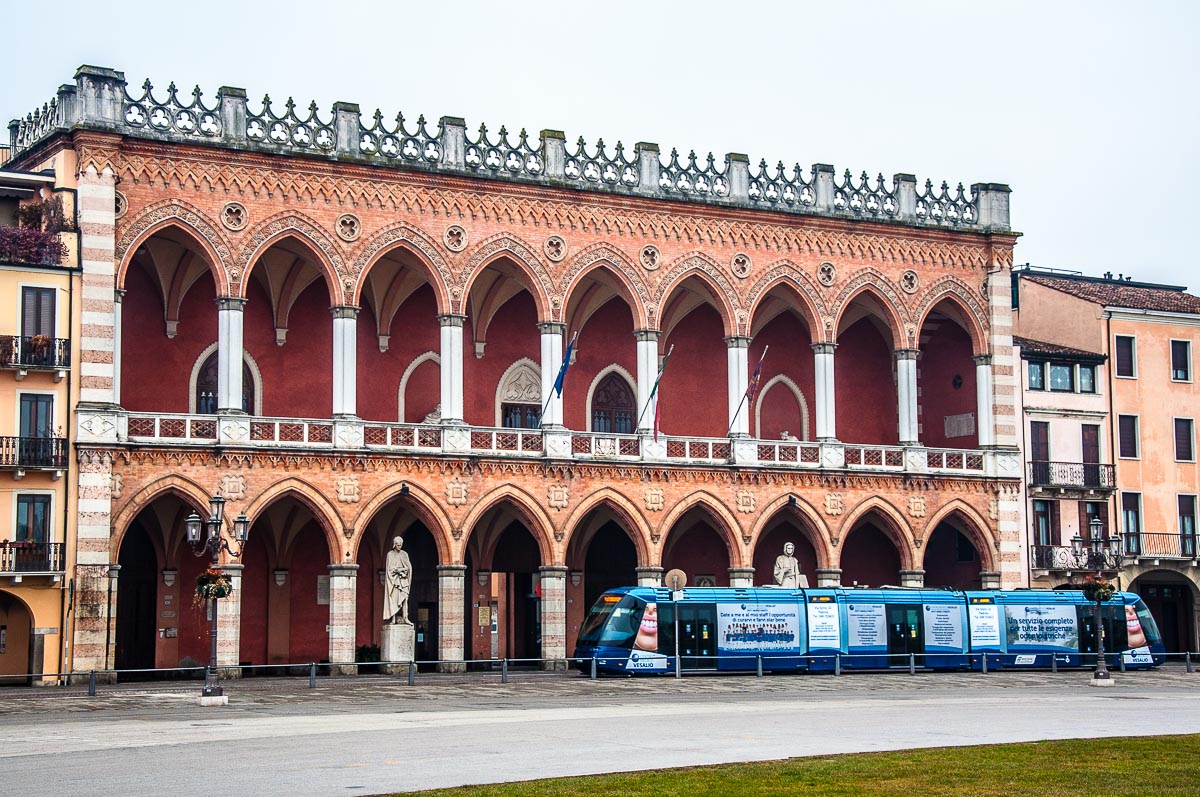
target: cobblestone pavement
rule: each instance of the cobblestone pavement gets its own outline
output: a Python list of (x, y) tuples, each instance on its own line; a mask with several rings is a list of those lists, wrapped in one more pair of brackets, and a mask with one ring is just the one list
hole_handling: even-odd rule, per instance
[[(712, 697), (793, 696), (829, 692), (884, 693), (891, 691), (962, 691), (985, 685), (990, 688), (1057, 689), (1084, 685), (1091, 677), (1090, 671), (1007, 671), (983, 673), (878, 672), (848, 674), (737, 676), (691, 675), (684, 678), (601, 678), (595, 681), (577, 673), (511, 672), (507, 685), (497, 672), (462, 675), (420, 674), (411, 687), (404, 676), (317, 677), (316, 688), (310, 688), (308, 678), (247, 678), (221, 681), (231, 708), (266, 714), (342, 712), (369, 706), (403, 710), (423, 710), (436, 700), (440, 711), (484, 703), (494, 707), (507, 702), (521, 706), (567, 702), (608, 702), (657, 696), (706, 694)], [(62, 719), (61, 714), (108, 712), (160, 715), (173, 710), (211, 715), (211, 710), (197, 707), (200, 680), (98, 685), (96, 697), (88, 697), (86, 685), (63, 687), (8, 687), (0, 689), (0, 715), (40, 715)], [(1124, 688), (1167, 690), (1200, 688), (1200, 672), (1188, 673), (1183, 666), (1170, 665), (1157, 670), (1114, 673), (1116, 696)]]

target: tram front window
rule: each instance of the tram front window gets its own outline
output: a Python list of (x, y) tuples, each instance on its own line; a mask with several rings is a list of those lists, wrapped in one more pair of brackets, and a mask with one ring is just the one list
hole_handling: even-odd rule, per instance
[(641, 600), (628, 595), (622, 596), (605, 594), (601, 596), (591, 610), (582, 627), (579, 638), (579, 645), (596, 646), (631, 648), (638, 631), (646, 604)]

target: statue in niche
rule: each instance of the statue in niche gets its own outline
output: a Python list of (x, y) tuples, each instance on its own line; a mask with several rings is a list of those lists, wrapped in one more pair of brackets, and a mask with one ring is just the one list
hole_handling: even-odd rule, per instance
[(773, 572), (776, 585), (783, 588), (799, 588), (801, 576), (798, 561), (794, 555), (795, 548), (793, 543), (789, 541), (784, 544), (783, 553), (776, 559)]
[(402, 549), (403, 538), (397, 535), (394, 539), (392, 548), (387, 554), (385, 564), (385, 578), (386, 582), (384, 618), (384, 624), (412, 625), (408, 615), (408, 602), (412, 579), (412, 566), (408, 553)]

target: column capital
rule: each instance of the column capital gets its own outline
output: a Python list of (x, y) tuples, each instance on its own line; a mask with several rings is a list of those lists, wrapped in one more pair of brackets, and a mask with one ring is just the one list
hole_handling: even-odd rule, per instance
[(440, 326), (447, 327), (463, 327), (466, 319), (466, 315), (450, 314), (443, 314), (436, 316)]
[(334, 318), (343, 318), (356, 319), (361, 307), (348, 305), (336, 305), (329, 308)]
[(566, 330), (566, 324), (558, 322), (539, 322), (536, 326), (541, 334), (556, 334), (565, 336)]
[(466, 564), (440, 564), (435, 567), (440, 576), (454, 576), (465, 577), (467, 570)]
[(550, 565), (546, 566), (541, 566), (537, 569), (542, 576), (556, 576), (565, 578), (569, 572), (569, 568), (565, 566)]
[(216, 566), (219, 570), (227, 572), (235, 576), (240, 576), (241, 572), (245, 569), (245, 565), (236, 563), (221, 563)]
[(219, 310), (235, 311), (239, 312), (243, 311), (247, 301), (245, 298), (235, 297), (218, 297), (214, 300), (217, 305)]
[(838, 345), (837, 343), (814, 343), (810, 345), (815, 354), (828, 354), (832, 355), (836, 349)]
[(124, 297), (127, 291), (124, 289), (114, 289), (114, 302), (119, 304), (122, 303)]
[(728, 336), (723, 338), (723, 340), (728, 348), (748, 348), (751, 340), (750, 337), (744, 336)]
[(972, 358), (977, 366), (990, 366), (992, 362), (992, 355), (988, 354), (981, 355), (974, 355)]
[(921, 353), (919, 349), (898, 349), (893, 352), (896, 360), (914, 360), (918, 359)]
[(332, 563), (327, 567), (331, 575), (339, 575), (348, 576), (355, 575), (360, 566), (356, 563)]
[(635, 330), (633, 334), (638, 342), (657, 342), (661, 335), (661, 331), (656, 329), (642, 329), (638, 330)]

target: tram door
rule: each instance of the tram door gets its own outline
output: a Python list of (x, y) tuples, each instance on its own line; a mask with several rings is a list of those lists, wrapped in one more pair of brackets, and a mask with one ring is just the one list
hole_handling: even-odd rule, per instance
[[(1128, 636), (1123, 607), (1107, 605), (1102, 608), (1106, 661), (1115, 666), (1116, 660), (1114, 655), (1127, 648)], [(1085, 604), (1078, 607), (1080, 635), (1079, 647), (1085, 665), (1095, 664), (1097, 652), (1094, 604)]]
[(682, 603), (678, 605), (679, 615), (679, 651), (681, 658), (681, 667), (685, 669), (717, 669), (717, 637), (716, 608), (715, 604), (698, 604)]
[(887, 606), (888, 627), (888, 649), (890, 666), (908, 666), (908, 656), (915, 655), (916, 666), (924, 666), (924, 636), (922, 626), (922, 606), (902, 604)]

